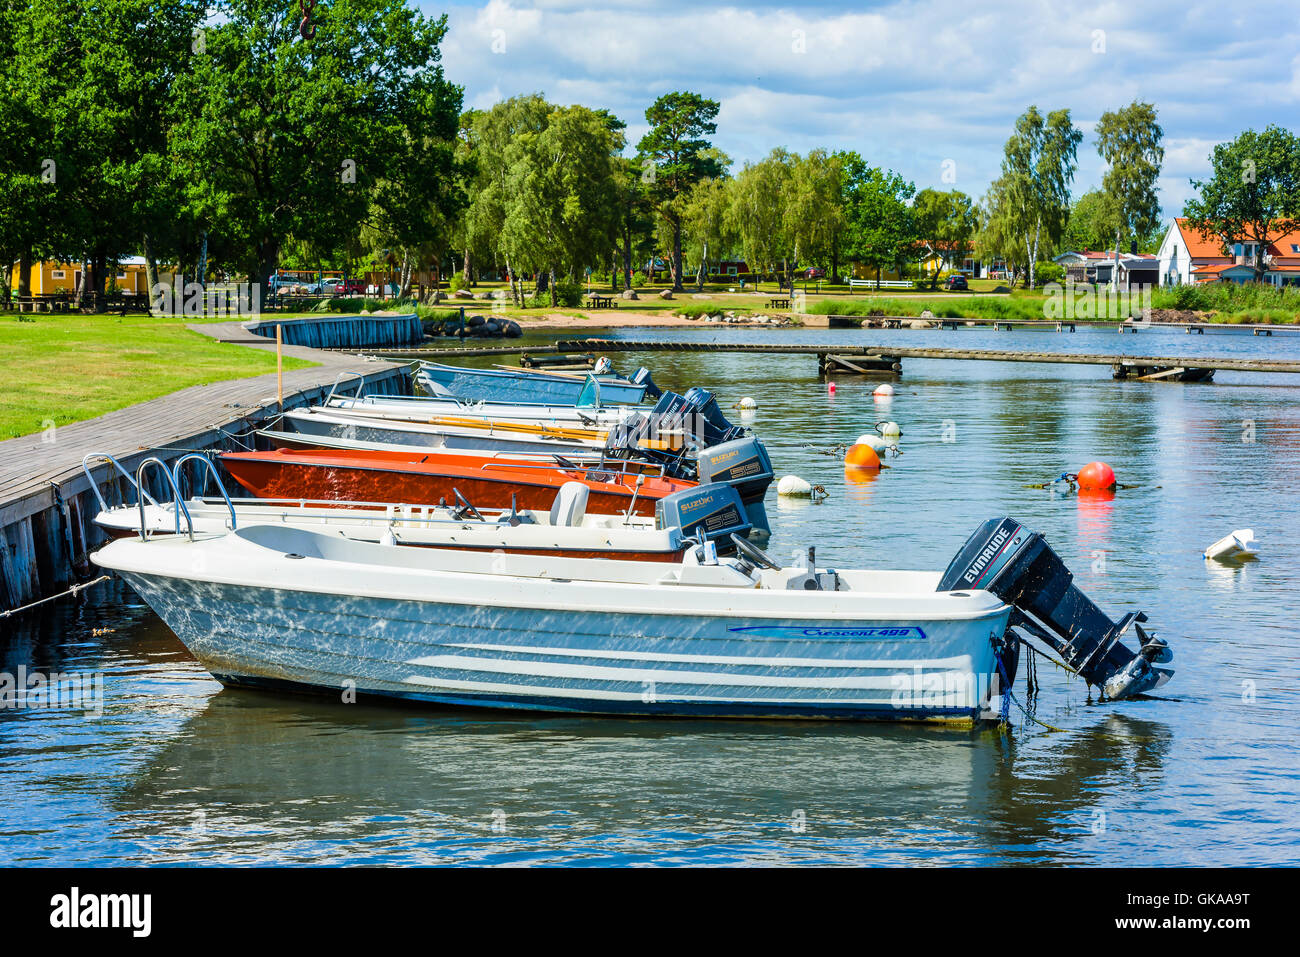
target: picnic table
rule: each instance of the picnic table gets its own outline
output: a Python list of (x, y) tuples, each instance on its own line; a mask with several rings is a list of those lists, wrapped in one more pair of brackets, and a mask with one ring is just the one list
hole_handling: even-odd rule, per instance
[(611, 295), (588, 294), (588, 302), (591, 308), (595, 309), (604, 308), (616, 308), (614, 297)]
[(790, 308), (791, 301), (790, 298), (781, 298), (770, 298), (768, 301), (768, 308)]

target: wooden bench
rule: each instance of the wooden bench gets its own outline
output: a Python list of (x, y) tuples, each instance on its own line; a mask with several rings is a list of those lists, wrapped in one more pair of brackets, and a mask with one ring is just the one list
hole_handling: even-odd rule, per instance
[(779, 308), (790, 308), (791, 300), (788, 298), (770, 298), (768, 301), (768, 308), (778, 309)]
[(588, 294), (588, 301), (589, 307), (593, 309), (608, 308), (618, 308), (613, 295), (607, 296), (592, 294)]

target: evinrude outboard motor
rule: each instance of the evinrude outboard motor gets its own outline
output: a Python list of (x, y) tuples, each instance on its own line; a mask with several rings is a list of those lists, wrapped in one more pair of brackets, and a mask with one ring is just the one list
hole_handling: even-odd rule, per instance
[(762, 443), (752, 435), (701, 450), (698, 455), (698, 480), (701, 485), (716, 482), (724, 482), (736, 488), (743, 502), (750, 521), (760, 536), (771, 533), (764, 505), (764, 497), (774, 477), (771, 462)]
[(657, 399), (663, 394), (661, 390), (652, 380), (650, 371), (644, 367), (639, 367), (633, 375), (629, 377), (629, 381), (636, 385), (646, 384), (646, 394), (653, 399)]
[(731, 550), (730, 536), (733, 532), (743, 537), (749, 533), (751, 526), (740, 496), (735, 487), (724, 483), (711, 483), (680, 491), (656, 501), (656, 528), (661, 530), (675, 528), (680, 530), (684, 539), (692, 539), (716, 541), (721, 550)]
[[(1115, 623), (1071, 583), (1073, 576), (1042, 536), (1006, 517), (987, 520), (967, 541), (943, 575), (937, 590), (985, 589), (1015, 608), (1010, 624), (1026, 630), (1060, 653), (1065, 663), (1111, 699), (1128, 698), (1159, 687), (1172, 677), (1173, 671), (1152, 666), (1172, 660), (1172, 651), (1164, 641), (1146, 632), (1139, 623), (1148, 620), (1142, 612), (1130, 612)], [(1131, 625), (1142, 645), (1136, 654), (1119, 641)]]

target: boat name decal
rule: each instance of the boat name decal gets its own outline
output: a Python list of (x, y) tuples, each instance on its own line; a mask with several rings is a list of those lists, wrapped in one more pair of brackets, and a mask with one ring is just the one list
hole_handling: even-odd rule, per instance
[(847, 627), (785, 626), (745, 626), (729, 628), (728, 631), (748, 633), (761, 637), (781, 638), (854, 639), (887, 640), (925, 639), (926, 635), (921, 628), (913, 626), (869, 626)]

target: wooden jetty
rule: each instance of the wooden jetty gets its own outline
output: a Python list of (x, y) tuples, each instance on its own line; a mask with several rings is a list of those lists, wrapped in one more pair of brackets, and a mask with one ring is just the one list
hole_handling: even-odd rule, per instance
[(430, 348), (381, 351), (386, 359), (410, 361), (426, 359), (440, 361), (459, 358), (518, 355), (525, 351), (530, 353), (713, 352), (807, 355), (817, 356), (819, 368), (842, 366), (841, 359), (860, 366), (878, 366), (871, 371), (900, 371), (903, 358), (922, 359), (1110, 366), (1116, 378), (1139, 378), (1164, 369), (1234, 371), (1253, 373), (1300, 373), (1300, 361), (1217, 357), (1151, 356), (948, 348), (899, 347), (876, 344), (862, 346), (783, 343), (728, 343), (704, 341), (652, 341), (590, 338), (558, 341), (553, 345), (482, 346), (458, 348)]
[[(152, 455), (168, 462), (189, 451), (241, 448), (239, 437), (278, 413), (277, 375), (271, 374), (190, 387), (175, 393), (43, 433), (0, 441), (0, 610), (14, 609), (83, 580), (91, 572), (85, 556), (105, 539), (93, 520), (99, 505), (81, 468), (85, 455), (109, 452), (133, 475), (140, 462)], [(284, 407), (320, 402), (336, 384), (343, 393), (358, 383), (347, 374), (358, 373), (367, 392), (383, 394), (404, 393), (409, 388), (404, 363), (359, 361), (355, 356), (289, 345), (283, 354), (319, 362), (318, 366), (283, 373)], [(194, 324), (191, 328), (224, 341), (275, 351), (275, 341), (252, 336), (237, 323)], [(135, 500), (126, 482), (102, 459), (90, 469), (109, 505)], [(152, 472), (151, 495), (168, 495), (157, 469)]]

